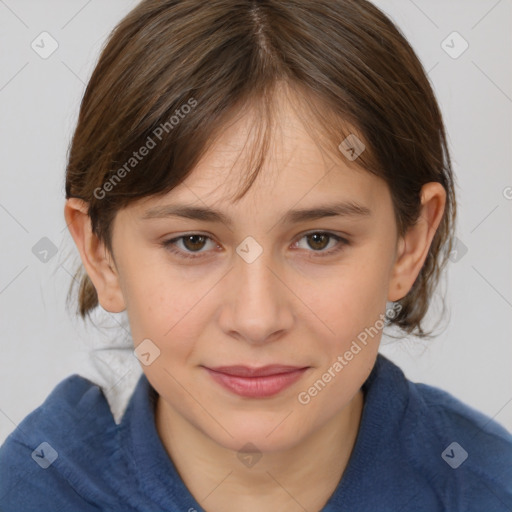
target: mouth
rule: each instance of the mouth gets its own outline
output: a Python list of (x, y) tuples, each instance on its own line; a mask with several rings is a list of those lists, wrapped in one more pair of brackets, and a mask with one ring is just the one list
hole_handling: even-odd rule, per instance
[(214, 381), (233, 393), (243, 397), (252, 398), (263, 398), (276, 395), (293, 384), (302, 377), (309, 367), (303, 367), (279, 365), (270, 365), (262, 367), (232, 366), (213, 367), (215, 368), (204, 367)]

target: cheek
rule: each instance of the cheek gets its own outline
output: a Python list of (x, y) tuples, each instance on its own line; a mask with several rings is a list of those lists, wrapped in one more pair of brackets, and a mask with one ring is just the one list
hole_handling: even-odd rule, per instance
[(323, 289), (316, 288), (310, 301), (312, 309), (322, 322), (315, 321), (319, 326), (314, 335), (317, 341), (317, 349), (323, 353), (317, 357), (319, 364), (315, 371), (303, 385), (297, 398), (297, 406), (303, 410), (309, 421), (316, 423), (310, 427), (321, 425), (345, 406), (359, 389), (369, 375), (376, 358), (384, 325), (381, 315), (385, 312), (387, 292), (384, 266), (373, 258), (367, 261), (361, 258), (357, 265), (349, 265), (334, 274), (329, 281), (325, 280)]
[(159, 346), (163, 348), (172, 339), (174, 344), (178, 343), (186, 346), (186, 340), (194, 335), (193, 329), (200, 324), (197, 317), (203, 288), (186, 279), (167, 265), (153, 261), (150, 265), (134, 265), (130, 268), (126, 268), (123, 291), (126, 297), (127, 311), (135, 344), (146, 338), (152, 339)]
[(308, 298), (306, 302), (309, 308), (303, 308), (306, 312), (311, 311), (311, 323), (315, 318), (318, 325), (317, 333), (321, 331), (331, 340), (331, 345), (338, 351), (342, 350), (366, 328), (373, 326), (385, 310), (387, 299), (387, 287), (389, 268), (385, 262), (385, 258), (377, 258), (373, 255), (371, 250), (369, 256), (359, 253), (356, 261), (347, 261), (347, 264), (329, 270), (329, 273), (314, 281), (304, 282), (303, 287), (297, 290), (297, 295)]

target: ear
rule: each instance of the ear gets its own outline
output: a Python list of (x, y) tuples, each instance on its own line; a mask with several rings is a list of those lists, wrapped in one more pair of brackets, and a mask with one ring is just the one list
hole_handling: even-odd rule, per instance
[(389, 285), (388, 296), (388, 301), (397, 301), (404, 297), (412, 287), (427, 257), (432, 240), (441, 221), (446, 203), (446, 191), (440, 183), (430, 182), (423, 186), (421, 192), (421, 211), (417, 222), (408, 229), (404, 236), (400, 238), (398, 242), (397, 253)]
[(68, 198), (64, 210), (64, 214), (69, 231), (79, 251), (83, 265), (96, 290), (99, 302), (103, 309), (110, 312), (121, 312), (126, 308), (119, 281), (119, 277), (113, 258), (107, 250), (105, 244), (92, 231), (91, 221), (88, 212), (88, 203), (78, 198)]

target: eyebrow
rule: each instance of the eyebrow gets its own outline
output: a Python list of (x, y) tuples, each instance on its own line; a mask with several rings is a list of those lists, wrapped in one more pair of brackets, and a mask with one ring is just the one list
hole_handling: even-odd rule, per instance
[[(334, 203), (316, 206), (311, 208), (291, 210), (285, 213), (281, 222), (284, 224), (293, 224), (330, 217), (341, 217), (364, 218), (372, 215), (372, 211), (367, 207), (352, 201)], [(232, 219), (222, 212), (210, 208), (176, 204), (174, 205), (167, 205), (151, 208), (144, 212), (142, 219), (148, 219), (174, 217), (179, 217), (188, 219), (218, 223), (222, 223), (230, 227), (233, 225)]]

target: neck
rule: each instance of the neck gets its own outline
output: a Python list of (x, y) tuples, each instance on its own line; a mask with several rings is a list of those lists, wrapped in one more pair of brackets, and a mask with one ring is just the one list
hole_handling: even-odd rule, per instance
[(322, 426), (296, 445), (288, 449), (251, 455), (259, 458), (256, 463), (247, 454), (247, 466), (240, 461), (238, 452), (222, 446), (191, 424), (169, 406), (159, 396), (155, 413), (157, 430), (164, 446), (177, 469), (180, 476), (195, 499), (209, 512), (242, 510), (247, 511), (260, 510), (264, 507), (274, 510), (297, 510), (301, 507), (309, 511), (320, 510), (335, 490), (346, 468), (357, 437), (363, 406), (363, 392), (359, 390), (349, 404)]

